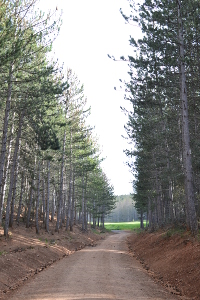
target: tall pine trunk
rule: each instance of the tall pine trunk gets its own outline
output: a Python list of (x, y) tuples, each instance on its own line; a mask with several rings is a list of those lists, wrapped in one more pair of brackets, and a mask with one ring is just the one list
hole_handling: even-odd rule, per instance
[(10, 65), (10, 66), (8, 82), (7, 97), (5, 112), (3, 129), (2, 142), (1, 150), (0, 165), (0, 193), (2, 192), (2, 188), (3, 174), (4, 167), (6, 154), (7, 142), (8, 126), (9, 118), (11, 103), (12, 84), (13, 72), (13, 64)]
[(67, 231), (70, 223), (71, 215), (71, 210), (72, 194), (72, 127), (70, 130), (70, 169), (69, 182), (69, 186), (68, 201), (68, 205), (67, 218), (66, 225), (66, 229)]
[(96, 223), (95, 210), (95, 200), (93, 200), (93, 228), (96, 228)]
[(45, 201), (46, 203), (45, 198), (45, 174), (44, 159), (43, 162), (43, 173), (42, 188), (43, 188), (42, 193), (42, 205), (43, 219), (43, 223), (46, 227), (46, 205)]
[(185, 68), (184, 45), (183, 33), (182, 10), (182, 5), (181, 0), (177, 0), (178, 14), (178, 24), (179, 28), (178, 32), (178, 36), (180, 48), (180, 63), (179, 67), (180, 73), (180, 96), (182, 107), (182, 120), (183, 142), (183, 161), (185, 177), (185, 184), (186, 204), (186, 208), (188, 211), (188, 213), (190, 228), (193, 234), (196, 234), (198, 229), (197, 224), (197, 220), (195, 208), (194, 193), (193, 183), (192, 166), (191, 158), (190, 137), (189, 131), (188, 108), (187, 90), (186, 81)]
[(16, 188), (18, 176), (19, 161), (20, 153), (20, 143), (19, 145), (19, 152), (17, 160), (15, 173), (14, 178), (13, 192), (11, 204), (11, 208), (10, 219), (9, 226), (11, 227), (13, 226), (14, 216), (14, 208), (15, 204)]
[(34, 171), (33, 178), (31, 184), (29, 196), (28, 210), (26, 220), (26, 228), (29, 228), (30, 220), (31, 212), (32, 208), (33, 196), (34, 185), (35, 186), (34, 180), (36, 169), (36, 159), (35, 157)]
[(8, 237), (8, 233), (9, 217), (11, 200), (13, 189), (14, 179), (14, 175), (16, 167), (18, 154), (19, 147), (21, 135), (22, 125), (23, 125), (24, 111), (23, 111), (20, 116), (19, 121), (19, 126), (16, 139), (15, 148), (13, 158), (13, 162), (11, 170), (10, 179), (9, 191), (8, 193), (6, 211), (5, 225), (4, 228), (4, 236)]
[(49, 205), (50, 189), (50, 162), (48, 159), (47, 164), (47, 197), (46, 212), (46, 231), (49, 232)]
[(85, 187), (85, 192), (84, 207), (84, 217), (85, 229), (87, 232), (87, 221), (88, 223), (87, 216), (87, 199), (86, 195), (87, 183), (87, 174), (86, 172)]
[(70, 224), (71, 216), (71, 212), (72, 196), (72, 189), (73, 185), (72, 180), (72, 165), (70, 165), (70, 172), (69, 185), (68, 200), (68, 204), (67, 217), (66, 226), (66, 230), (68, 230)]
[(39, 234), (39, 215), (38, 210), (39, 210), (40, 194), (40, 159), (38, 162), (38, 178), (37, 193), (36, 208), (35, 224), (36, 226), (36, 234)]
[(52, 195), (52, 203), (51, 218), (51, 222), (55, 221), (54, 220), (55, 208), (55, 201), (56, 193), (54, 188)]
[(63, 195), (63, 186), (64, 170), (65, 153), (66, 134), (66, 129), (64, 133), (63, 143), (63, 147), (62, 160), (61, 167), (60, 182), (59, 199), (58, 203), (57, 218), (56, 227), (55, 231), (57, 232), (59, 231), (60, 223), (61, 210)]
[(85, 230), (85, 226), (84, 213), (84, 209), (85, 195), (84, 180), (84, 175), (82, 175), (82, 230), (84, 231)]
[(2, 194), (0, 191), (0, 226), (2, 223), (2, 215), (4, 203), (6, 190), (7, 182), (8, 175), (9, 169), (11, 158), (12, 143), (13, 139), (14, 125), (15, 113), (13, 113), (12, 124), (10, 136), (8, 149), (8, 153), (4, 170), (4, 175), (2, 183)]
[(19, 201), (18, 209), (16, 221), (17, 221), (17, 224), (19, 224), (20, 217), (22, 205), (23, 194), (24, 190), (24, 171), (22, 171), (21, 184), (20, 198)]
[(73, 231), (74, 219), (75, 202), (75, 176), (73, 171), (73, 181), (72, 194), (72, 198), (71, 211), (70, 226), (70, 231)]

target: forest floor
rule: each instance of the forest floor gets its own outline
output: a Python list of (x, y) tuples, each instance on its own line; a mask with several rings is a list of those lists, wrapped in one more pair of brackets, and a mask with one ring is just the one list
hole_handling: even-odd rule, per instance
[(160, 231), (152, 233), (145, 232), (137, 234), (135, 233), (128, 237), (128, 241), (129, 249), (140, 262), (149, 274), (156, 281), (164, 286), (173, 293), (181, 296), (181, 299), (200, 299), (200, 241), (199, 237), (193, 238), (189, 232), (181, 232), (169, 230), (167, 231)]
[[(9, 238), (5, 239), (2, 228), (0, 228), (0, 299), (10, 299), (12, 294), (21, 286), (29, 282), (31, 277), (37, 278), (38, 274), (47, 269), (58, 261), (88, 246), (92, 249), (103, 240), (111, 234), (100, 231), (100, 229), (93, 230), (89, 229), (87, 233), (82, 231), (80, 226), (75, 226), (73, 232), (67, 232), (64, 227), (58, 234), (53, 228), (48, 234), (43, 228), (38, 236), (35, 232), (35, 227), (26, 229), (23, 223), (19, 226), (15, 225), (13, 229), (9, 231)], [(153, 233), (146, 232), (138, 234), (130, 232), (127, 239), (130, 255), (137, 259), (143, 268), (143, 272), (148, 274), (159, 285), (163, 285), (165, 289), (175, 296), (180, 299), (200, 299), (200, 244), (199, 240), (194, 238), (187, 232), (175, 233), (172, 231), (161, 231)], [(133, 261), (130, 261), (130, 268), (134, 268)]]

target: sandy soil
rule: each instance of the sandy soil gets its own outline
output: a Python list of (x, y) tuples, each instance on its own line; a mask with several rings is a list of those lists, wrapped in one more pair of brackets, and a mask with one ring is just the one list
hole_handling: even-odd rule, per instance
[(138, 300), (142, 300), (152, 299), (157, 300), (166, 299), (178, 299), (172, 295), (159, 285), (156, 285), (150, 277), (144, 271), (139, 263), (130, 254), (125, 240), (130, 233), (122, 232), (109, 236), (95, 247), (87, 247), (71, 256), (65, 258), (53, 265), (22, 287), (9, 299), (14, 300), (32, 299), (36, 300), (58, 300), (62, 299), (69, 300), (82, 299), (93, 300), (97, 299)]

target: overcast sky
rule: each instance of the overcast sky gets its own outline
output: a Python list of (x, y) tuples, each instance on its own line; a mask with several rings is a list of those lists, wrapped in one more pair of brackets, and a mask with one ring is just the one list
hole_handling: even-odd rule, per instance
[(127, 119), (121, 111), (119, 106), (125, 106), (130, 109), (130, 104), (124, 100), (124, 89), (120, 90), (120, 83), (119, 79), (128, 79), (128, 67), (126, 63), (114, 61), (108, 58), (107, 54), (114, 55), (116, 59), (123, 55), (132, 54), (129, 44), (129, 35), (138, 37), (138, 28), (126, 24), (119, 11), (121, 7), (125, 12), (129, 11), (128, 0), (103, 0), (99, 1), (95, 0), (40, 0), (40, 8), (43, 10), (58, 8), (58, 12), (63, 11), (62, 16), (63, 23), (60, 31), (59, 36), (54, 44), (55, 58), (59, 59), (60, 63), (64, 62), (65, 69), (70, 68), (75, 72), (79, 79), (84, 85), (85, 96), (87, 97), (89, 106), (91, 106), (91, 115), (89, 121), (92, 126), (95, 126), (95, 133), (99, 137), (99, 141), (102, 151), (102, 156), (107, 158), (102, 164), (102, 168), (113, 185), (116, 195), (133, 193), (132, 184), (133, 177), (125, 163), (127, 159), (123, 152), (127, 147), (131, 148), (121, 136), (126, 134), (124, 128)]

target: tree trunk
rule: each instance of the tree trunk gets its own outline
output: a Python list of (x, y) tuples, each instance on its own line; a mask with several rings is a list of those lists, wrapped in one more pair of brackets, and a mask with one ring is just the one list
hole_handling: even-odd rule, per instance
[(43, 161), (43, 173), (42, 188), (43, 188), (42, 193), (42, 205), (43, 221), (43, 225), (44, 223), (46, 227), (46, 208), (45, 193), (45, 174), (44, 159)]
[(66, 226), (66, 230), (68, 230), (70, 224), (71, 216), (71, 211), (72, 195), (72, 170), (70, 170), (70, 174), (69, 187), (68, 198), (68, 202), (67, 217)]
[(38, 212), (39, 208), (40, 196), (40, 161), (38, 161), (38, 180), (37, 193), (36, 208), (35, 224), (36, 226), (36, 234), (39, 234), (39, 227)]
[(10, 65), (8, 84), (7, 95), (6, 107), (5, 112), (3, 129), (2, 142), (1, 150), (0, 165), (0, 193), (2, 192), (3, 174), (4, 167), (5, 161), (6, 152), (7, 140), (8, 126), (10, 110), (11, 102), (12, 83), (13, 71), (13, 64)]
[(54, 220), (55, 208), (55, 188), (52, 195), (52, 207), (51, 218), (51, 222), (55, 221)]
[[(74, 225), (78, 224), (77, 223), (77, 208), (75, 199), (74, 200)], [(75, 197), (75, 195), (73, 196)]]
[(74, 171), (73, 174), (73, 184), (72, 193), (72, 197), (71, 212), (70, 227), (70, 231), (73, 231), (74, 219), (74, 212), (75, 206), (74, 208), (75, 200), (75, 180)]
[(16, 168), (14, 178), (13, 194), (12, 196), (11, 207), (10, 221), (9, 224), (10, 228), (11, 227), (13, 226), (14, 214), (15, 199), (16, 193), (16, 189), (18, 174), (19, 163), (20, 151), (20, 142), (19, 144), (19, 152), (16, 164)]
[(144, 229), (143, 216), (143, 210), (141, 210), (140, 217), (140, 228), (143, 229)]
[(63, 200), (65, 196), (65, 194), (63, 190), (62, 192), (62, 196), (60, 204), (60, 221), (59, 228), (62, 228), (63, 226)]
[(104, 213), (103, 211), (102, 220), (102, 224), (104, 230), (105, 225), (104, 227), (105, 218)]
[(86, 195), (87, 183), (87, 174), (86, 172), (85, 187), (85, 192), (84, 207), (84, 217), (85, 229), (87, 232), (87, 199)]
[(13, 164), (11, 169), (10, 180), (9, 190), (8, 194), (6, 210), (6, 214), (4, 232), (4, 234), (7, 238), (8, 234), (9, 216), (10, 210), (10, 206), (12, 194), (13, 188), (14, 179), (14, 175), (16, 167), (17, 160), (19, 147), (21, 135), (22, 125), (23, 125), (24, 111), (23, 111), (20, 116), (19, 122), (19, 126), (17, 135), (16, 140), (14, 153), (13, 158)]
[(70, 131), (70, 168), (69, 185), (68, 202), (67, 220), (66, 223), (66, 229), (67, 231), (70, 223), (71, 215), (71, 211), (72, 195), (72, 171), (73, 173), (72, 168), (72, 128)]
[(65, 151), (66, 135), (66, 129), (64, 133), (63, 146), (62, 162), (61, 166), (60, 183), (59, 199), (58, 203), (57, 218), (56, 228), (55, 231), (57, 232), (59, 231), (60, 223), (61, 208), (63, 195), (63, 187), (64, 165)]
[[(26, 228), (29, 228), (30, 219), (32, 207), (33, 196), (34, 184), (35, 186), (34, 182), (34, 178), (36, 170), (36, 159), (35, 157), (34, 170), (33, 178), (32, 180), (30, 190), (29, 199), (28, 206), (28, 210), (26, 220)], [(27, 187), (27, 184), (26, 185)]]
[(47, 164), (47, 197), (46, 212), (46, 231), (49, 232), (49, 203), (50, 187), (50, 162), (48, 159)]
[(148, 216), (149, 226), (151, 229), (152, 225), (152, 208), (151, 205), (152, 207), (151, 203), (151, 199), (152, 198), (148, 197)]
[(191, 159), (190, 136), (189, 131), (188, 108), (187, 92), (186, 79), (185, 71), (184, 46), (183, 31), (182, 14), (182, 5), (181, 0), (177, 0), (178, 12), (178, 21), (179, 29), (178, 34), (180, 49), (180, 63), (179, 67), (180, 71), (180, 97), (182, 105), (182, 120), (183, 142), (183, 161), (185, 177), (185, 185), (186, 203), (187, 201), (186, 208), (188, 211), (189, 222), (191, 231), (194, 234), (196, 234), (198, 229), (197, 222), (195, 207), (194, 194), (193, 184), (192, 165)]
[(18, 208), (18, 211), (16, 220), (18, 225), (19, 225), (20, 216), (21, 212), (22, 203), (24, 188), (24, 171), (22, 171), (21, 186), (20, 196)]
[(96, 226), (96, 218), (94, 217), (95, 215), (95, 200), (93, 200), (93, 227), (95, 230)]
[(84, 180), (84, 175), (82, 175), (82, 228), (83, 232), (85, 229), (84, 214), (84, 204), (85, 200), (84, 197), (85, 199), (85, 195)]
[(64, 225), (65, 223), (65, 221), (67, 212), (66, 208), (67, 198), (67, 190), (65, 190), (64, 195), (63, 211), (62, 222)]
[(14, 112), (13, 116), (11, 132), (10, 137), (8, 151), (7, 160), (6, 165), (4, 169), (4, 175), (2, 183), (2, 194), (0, 191), (0, 226), (2, 223), (2, 215), (4, 203), (7, 181), (9, 168), (11, 155), (12, 145), (12, 141), (14, 129), (14, 122), (15, 114)]

